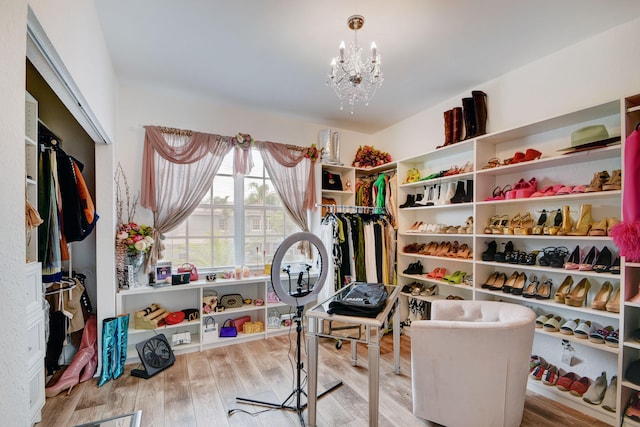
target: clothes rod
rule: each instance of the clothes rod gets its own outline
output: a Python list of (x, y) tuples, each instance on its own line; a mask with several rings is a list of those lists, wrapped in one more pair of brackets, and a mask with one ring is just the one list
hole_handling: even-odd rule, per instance
[(364, 206), (352, 205), (345, 205), (323, 204), (316, 204), (316, 207), (321, 207), (326, 208), (329, 212), (352, 213), (374, 213), (383, 214), (388, 212), (385, 207)]

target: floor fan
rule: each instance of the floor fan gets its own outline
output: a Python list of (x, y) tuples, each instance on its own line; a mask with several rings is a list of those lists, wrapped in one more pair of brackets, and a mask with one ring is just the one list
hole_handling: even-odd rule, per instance
[(159, 334), (136, 344), (136, 350), (145, 369), (134, 369), (130, 372), (132, 376), (147, 379), (159, 372), (174, 364), (175, 360), (175, 356), (164, 334)]
[[(300, 232), (287, 237), (276, 250), (273, 261), (271, 273), (271, 280), (275, 292), (281, 301), (297, 309), (294, 320), (296, 324), (296, 387), (282, 403), (274, 403), (241, 397), (236, 398), (237, 402), (257, 405), (276, 409), (293, 411), (297, 413), (302, 426), (306, 425), (302, 414), (308, 404), (302, 401), (303, 394), (307, 398), (306, 392), (302, 388), (302, 378), (303, 364), (301, 358), (301, 337), (304, 306), (309, 303), (314, 302), (324, 283), (327, 275), (326, 267), (328, 262), (327, 251), (319, 238), (314, 234), (307, 232)], [(309, 273), (313, 266), (302, 262), (297, 270), (289, 264), (283, 269), (283, 264), (289, 249), (293, 247), (297, 250), (302, 247), (302, 253), (311, 254), (313, 245), (317, 249), (319, 272), (317, 280), (312, 285)], [(343, 384), (339, 381), (317, 396), (320, 398)], [(287, 403), (295, 397), (295, 406)], [(286, 279), (283, 283), (281, 273), (286, 273)], [(296, 280), (292, 282), (292, 274)], [(234, 412), (230, 409), (229, 414)]]

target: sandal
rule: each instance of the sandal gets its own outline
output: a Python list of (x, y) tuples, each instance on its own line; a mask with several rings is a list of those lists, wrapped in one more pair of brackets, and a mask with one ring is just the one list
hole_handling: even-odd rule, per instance
[(607, 327), (600, 329), (598, 329), (593, 332), (589, 335), (589, 341), (594, 342), (592, 343), (603, 344), (605, 341), (606, 337), (614, 331), (613, 327), (611, 326), (607, 326)]
[(569, 320), (562, 325), (559, 332), (565, 335), (573, 335), (575, 330), (580, 322), (580, 319), (575, 319), (573, 320)]
[(488, 160), (487, 165), (484, 166), (483, 169), (487, 169), (494, 168), (500, 166), (501, 162), (501, 161), (499, 158), (495, 157)]
[(617, 170), (613, 170), (612, 174), (607, 182), (603, 184), (602, 189), (603, 191), (620, 190), (621, 190), (621, 170), (619, 169), (615, 169)]
[(619, 331), (617, 328), (616, 330), (610, 333), (605, 339), (605, 344), (610, 347), (618, 347), (619, 345)]
[(546, 225), (547, 217), (547, 213), (546, 209), (543, 209), (541, 213), (537, 223), (532, 229), (532, 234), (537, 235), (542, 235), (543, 233), (545, 223)]
[(574, 330), (574, 335), (576, 338), (583, 339), (588, 339), (591, 334), (594, 330), (594, 328), (591, 322), (592, 321), (582, 321)]
[(535, 327), (539, 329), (543, 328), (543, 326), (547, 321), (553, 317), (553, 314), (545, 314), (541, 315), (536, 318)]
[(548, 332), (558, 332), (563, 322), (563, 320), (561, 316), (554, 316), (554, 317), (548, 320), (543, 326), (543, 330), (547, 331)]

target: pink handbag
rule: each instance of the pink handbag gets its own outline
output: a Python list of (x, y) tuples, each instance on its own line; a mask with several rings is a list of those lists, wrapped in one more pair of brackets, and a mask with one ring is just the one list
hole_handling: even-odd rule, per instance
[(191, 282), (199, 280), (198, 279), (198, 273), (197, 269), (195, 265), (190, 263), (184, 263), (182, 266), (177, 269), (178, 274), (179, 273), (190, 273), (190, 280)]

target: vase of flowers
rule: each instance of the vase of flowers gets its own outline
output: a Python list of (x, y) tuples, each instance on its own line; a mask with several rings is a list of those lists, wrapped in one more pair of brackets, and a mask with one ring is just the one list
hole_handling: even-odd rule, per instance
[(151, 236), (153, 232), (153, 228), (146, 225), (139, 225), (133, 222), (125, 224), (121, 224), (116, 235), (116, 241), (118, 257), (118, 264), (122, 266), (122, 271), (119, 271), (119, 287), (124, 289), (132, 287), (139, 287), (138, 275), (145, 261), (146, 255), (153, 246), (154, 241)]

